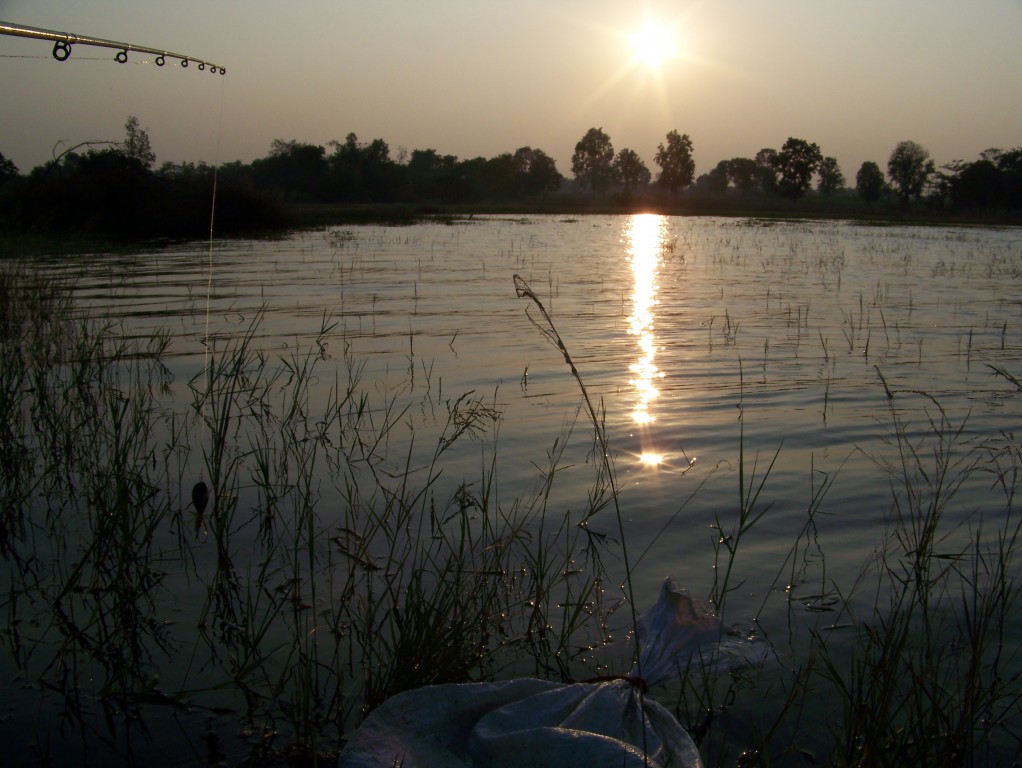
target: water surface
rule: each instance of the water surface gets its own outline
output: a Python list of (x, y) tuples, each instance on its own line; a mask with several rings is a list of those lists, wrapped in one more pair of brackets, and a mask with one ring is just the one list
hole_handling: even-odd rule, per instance
[[(787, 625), (789, 607), (816, 616), (819, 583), (790, 583), (788, 557), (813, 510), (813, 563), (825, 556), (824, 584), (852, 584), (882, 537), (894, 492), (883, 462), (897, 462), (894, 419), (912, 439), (923, 441), (942, 412), (962, 444), (1007, 433), (1015, 442), (1022, 419), (1022, 393), (1000, 370), (1022, 378), (1022, 234), (1021, 230), (877, 226), (837, 222), (787, 222), (642, 216), (490, 218), (403, 227), (356, 226), (300, 232), (279, 240), (199, 243), (131, 255), (92, 254), (86, 266), (57, 261), (35, 267), (73, 275), (77, 300), (141, 339), (160, 329), (168, 333), (172, 408), (184, 416), (190, 409), (189, 385), (228, 342), (258, 319), (256, 346), (274, 360), (314, 350), (318, 359), (311, 401), (322, 406), (352, 359), (380, 398), (410, 404), (402, 419), (408, 431), (389, 438), (388, 464), (395, 471), (430, 454), (445, 403), (473, 390), (503, 414), (498, 434), (461, 444), (446, 457), (436, 496), (448, 497), (462, 481), (473, 482), (496, 451), (496, 496), (506, 505), (537, 490), (551, 448), (570, 440), (552, 498), (558, 509), (584, 509), (592, 474), (592, 430), (582, 417), (567, 436), (580, 406), (580, 389), (561, 351), (544, 335), (538, 307), (516, 294), (513, 275), (519, 275), (543, 303), (592, 401), (601, 407), (618, 484), (638, 604), (653, 603), (660, 580), (669, 575), (698, 596), (711, 593), (719, 521), (731, 525), (739, 503), (742, 460), (745, 484), (766, 512), (742, 544), (736, 577), (743, 587), (730, 598), (725, 622), (767, 633)], [(994, 520), (1005, 505), (990, 484), (974, 478), (958, 492), (949, 514), (963, 520), (978, 511)], [(327, 481), (317, 489), (317, 514), (326, 526), (344, 501)], [(195, 446), (186, 478), (201, 474), (201, 446)], [(592, 526), (617, 537), (610, 510)], [(254, 490), (242, 484), (238, 507), (254, 507)], [(182, 579), (177, 597), (187, 607), (189, 585)]]

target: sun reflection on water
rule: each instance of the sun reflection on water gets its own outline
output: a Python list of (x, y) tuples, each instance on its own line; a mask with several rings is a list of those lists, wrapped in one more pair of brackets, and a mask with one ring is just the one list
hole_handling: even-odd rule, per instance
[(640, 462), (648, 466), (656, 466), (660, 465), (664, 458), (662, 454), (646, 452), (639, 455)]
[[(627, 231), (629, 260), (634, 280), (631, 315), (628, 319), (628, 333), (636, 337), (639, 354), (637, 361), (629, 366), (632, 376), (629, 381), (637, 393), (632, 413), (632, 420), (642, 428), (656, 421), (650, 405), (659, 397), (658, 382), (665, 375), (655, 366), (656, 344), (654, 317), (657, 304), (657, 274), (661, 263), (665, 221), (662, 216), (651, 214), (639, 214), (631, 217)], [(648, 465), (659, 464), (663, 456), (645, 447), (640, 461)]]

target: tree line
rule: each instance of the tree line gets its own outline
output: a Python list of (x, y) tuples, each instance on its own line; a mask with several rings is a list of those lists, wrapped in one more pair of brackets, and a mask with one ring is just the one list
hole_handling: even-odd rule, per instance
[(286, 224), (288, 208), (299, 203), (452, 205), (519, 204), (591, 198), (614, 204), (655, 200), (667, 205), (682, 198), (750, 200), (787, 199), (794, 204), (808, 195), (825, 199), (858, 199), (871, 205), (971, 213), (1016, 213), (1022, 211), (1022, 148), (985, 150), (976, 161), (956, 161), (938, 169), (926, 149), (914, 141), (899, 142), (886, 161), (886, 173), (876, 161), (863, 162), (850, 186), (835, 157), (825, 156), (816, 143), (790, 136), (779, 149), (763, 148), (753, 157), (731, 157), (697, 177), (692, 137), (670, 130), (655, 152), (656, 178), (634, 148), (614, 149), (610, 136), (600, 128), (589, 128), (574, 147), (570, 180), (561, 175), (554, 159), (540, 149), (527, 146), (489, 158), (461, 159), (426, 148), (393, 153), (383, 138), (362, 143), (354, 132), (325, 146), (275, 138), (266, 156), (248, 163), (230, 162), (214, 168), (203, 163), (157, 163), (148, 135), (134, 116), (127, 119), (123, 141), (75, 146), (25, 175), (0, 154), (0, 221), (6, 229), (111, 232), (197, 237), (208, 224), (211, 184), (216, 174), (219, 229), (225, 232)]
[[(1009, 150), (987, 149), (976, 162), (956, 161), (938, 169), (927, 150), (915, 141), (899, 141), (888, 158), (886, 176), (876, 161), (864, 161), (855, 175), (855, 187), (850, 189), (835, 157), (824, 156), (817, 144), (790, 136), (780, 149), (762, 148), (753, 158), (737, 157), (720, 161), (712, 170), (696, 178), (692, 138), (672, 130), (658, 146), (654, 161), (660, 170), (656, 183), (660, 191), (676, 196), (684, 189), (696, 196), (782, 197), (797, 201), (815, 188), (815, 193), (824, 197), (853, 194), (869, 204), (886, 199), (904, 208), (923, 204), (927, 209), (977, 213), (1022, 211), (1022, 147)], [(609, 136), (599, 128), (591, 128), (578, 143), (571, 161), (574, 176), (594, 194), (602, 194), (617, 184), (626, 195), (651, 185), (652, 174), (635, 151), (627, 148), (615, 153)]]

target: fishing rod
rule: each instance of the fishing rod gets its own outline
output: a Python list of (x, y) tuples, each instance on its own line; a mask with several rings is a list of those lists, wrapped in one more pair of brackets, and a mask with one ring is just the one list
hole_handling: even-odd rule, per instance
[(212, 73), (224, 75), (226, 71), (224, 67), (198, 58), (165, 50), (116, 41), (36, 28), (0, 21), (0, 34), (53, 41), (52, 57), (61, 63), (70, 57), (73, 45), (85, 45), (110, 49), (118, 51), (114, 58), (119, 64), (127, 63), (129, 51), (156, 55), (155, 63), (160, 67), (164, 66), (168, 58), (179, 60), (182, 67), (187, 68), (190, 63), (196, 63), (199, 70), (204, 70), (208, 67)]
[[(168, 58), (179, 60), (181, 67), (186, 68), (193, 62), (201, 72), (208, 67), (212, 73), (223, 75), (227, 72), (224, 67), (198, 58), (165, 50), (116, 41), (36, 28), (0, 21), (0, 34), (53, 41), (52, 57), (61, 63), (70, 57), (73, 45), (85, 45), (116, 50), (115, 61), (122, 64), (127, 63), (129, 51), (154, 55), (156, 66), (164, 67)], [(206, 299), (206, 333), (204, 345), (207, 359), (203, 370), (209, 369), (209, 326), (210, 300), (213, 272), (213, 221), (216, 197), (216, 170), (214, 166), (213, 187), (213, 198), (210, 221), (209, 258), (210, 265)], [(192, 488), (191, 497), (196, 513), (196, 534), (203, 526), (203, 514), (210, 499), (210, 489), (200, 472), (200, 479)], [(204, 416), (204, 399), (199, 412)], [(214, 492), (214, 514), (217, 506)]]

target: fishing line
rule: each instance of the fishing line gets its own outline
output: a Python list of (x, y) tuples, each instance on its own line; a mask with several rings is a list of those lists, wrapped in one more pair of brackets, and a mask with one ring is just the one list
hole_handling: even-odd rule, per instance
[[(212, 426), (205, 417), (205, 408), (212, 380), (211, 361), (211, 341), (209, 333), (210, 308), (214, 271), (214, 240), (218, 175), (222, 143), (224, 104), (224, 82), (221, 81), (217, 138), (213, 167), (213, 177), (208, 242), (208, 257), (204, 336), (203, 340), (204, 354), (203, 376), (206, 383), (206, 390), (200, 404), (199, 413), (202, 420), (206, 425), (207, 435), (211, 445), (213, 440)], [(200, 478), (192, 490), (192, 500), (197, 512), (196, 533), (201, 528), (202, 516), (209, 499), (209, 489), (205, 482), (204, 472), (200, 471)]]

